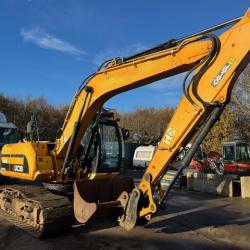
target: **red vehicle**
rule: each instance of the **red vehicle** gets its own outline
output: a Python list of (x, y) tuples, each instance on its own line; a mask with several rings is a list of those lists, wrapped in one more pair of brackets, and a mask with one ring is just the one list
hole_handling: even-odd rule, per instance
[(190, 164), (189, 168), (193, 168), (195, 171), (202, 172), (211, 171), (215, 172), (220, 175), (221, 175), (224, 173), (224, 169), (223, 162), (221, 154), (215, 151), (210, 151), (207, 155), (202, 151), (201, 146), (198, 151), (196, 153)]
[(207, 171), (212, 171), (217, 173), (221, 175), (225, 173), (226, 174), (250, 175), (250, 149), (248, 144), (243, 140), (234, 140), (236, 141), (226, 142), (223, 145), (223, 152), (222, 156), (220, 153), (214, 151), (210, 151), (206, 156), (200, 147), (190, 164), (190, 168), (192, 168), (196, 171), (202, 172)]
[[(214, 160), (218, 158), (222, 158), (221, 154), (215, 151), (211, 151), (207, 154), (203, 151), (201, 145), (197, 150), (191, 162), (190, 163), (188, 168), (193, 170), (197, 172), (201, 172), (210, 171), (211, 169), (211, 160)], [(192, 145), (190, 142), (185, 148), (185, 149), (180, 152), (179, 156), (179, 160), (181, 160), (185, 155)], [(212, 168), (213, 171), (216, 169)]]
[(243, 174), (250, 174), (250, 152), (249, 145), (243, 140), (235, 140), (237, 141), (225, 142), (223, 145), (223, 152), (224, 172), (226, 173)]
[(208, 170), (208, 167), (205, 160), (206, 158), (205, 154), (202, 150), (200, 146), (193, 158), (189, 166), (189, 168), (194, 169), (196, 171), (203, 172)]

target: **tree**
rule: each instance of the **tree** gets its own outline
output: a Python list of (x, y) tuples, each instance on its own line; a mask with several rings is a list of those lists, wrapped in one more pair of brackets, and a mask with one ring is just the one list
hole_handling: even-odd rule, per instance
[(56, 137), (57, 131), (63, 123), (67, 109), (67, 106), (58, 107), (50, 105), (44, 97), (40, 97), (35, 99), (30, 97), (26, 98), (25, 100), (17, 99), (13, 97), (7, 97), (0, 93), (0, 112), (2, 112), (6, 115), (8, 120), (16, 124), (19, 129), (25, 132), (27, 124), (30, 120), (32, 115), (36, 115), (38, 123), (40, 138), (44, 140), (54, 140)]
[(141, 108), (131, 112), (127, 113), (122, 113), (118, 114), (120, 121), (120, 126), (130, 130), (130, 134), (140, 134), (144, 142), (147, 142), (151, 140), (155, 140), (162, 137), (164, 131), (173, 114), (174, 110), (175, 109), (169, 107), (157, 109), (155, 108)]

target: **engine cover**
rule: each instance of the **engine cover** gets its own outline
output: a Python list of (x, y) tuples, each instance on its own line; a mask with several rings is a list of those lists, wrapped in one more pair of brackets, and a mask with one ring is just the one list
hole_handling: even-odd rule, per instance
[(7, 144), (3, 146), (0, 156), (0, 174), (10, 177), (33, 181), (36, 180), (48, 180), (53, 179), (54, 174), (52, 156), (50, 156), (47, 146), (47, 142), (41, 142), (37, 143), (33, 142), (21, 142), (13, 144)]

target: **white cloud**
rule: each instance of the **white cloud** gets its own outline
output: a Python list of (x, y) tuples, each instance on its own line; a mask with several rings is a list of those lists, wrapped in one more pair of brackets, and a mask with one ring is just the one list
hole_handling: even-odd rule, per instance
[(147, 49), (148, 48), (144, 45), (140, 43), (136, 43), (134, 44), (124, 48), (111, 48), (101, 52), (95, 55), (93, 59), (93, 63), (94, 65), (99, 66), (105, 61), (116, 57), (126, 57), (137, 53)]
[(25, 42), (30, 42), (42, 48), (55, 50), (66, 53), (79, 56), (86, 54), (86, 53), (75, 46), (52, 35), (47, 33), (42, 29), (40, 28), (36, 28), (28, 30), (22, 28), (20, 33), (22, 37)]

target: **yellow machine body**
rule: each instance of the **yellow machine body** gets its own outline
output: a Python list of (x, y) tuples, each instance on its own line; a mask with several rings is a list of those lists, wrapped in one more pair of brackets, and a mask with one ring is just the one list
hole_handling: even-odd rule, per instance
[(52, 156), (50, 156), (47, 146), (47, 142), (21, 142), (13, 144), (8, 144), (4, 146), (1, 152), (0, 170), (0, 174), (6, 176), (25, 180), (29, 180), (33, 181), (38, 180), (52, 180), (54, 176), (54, 173)]

